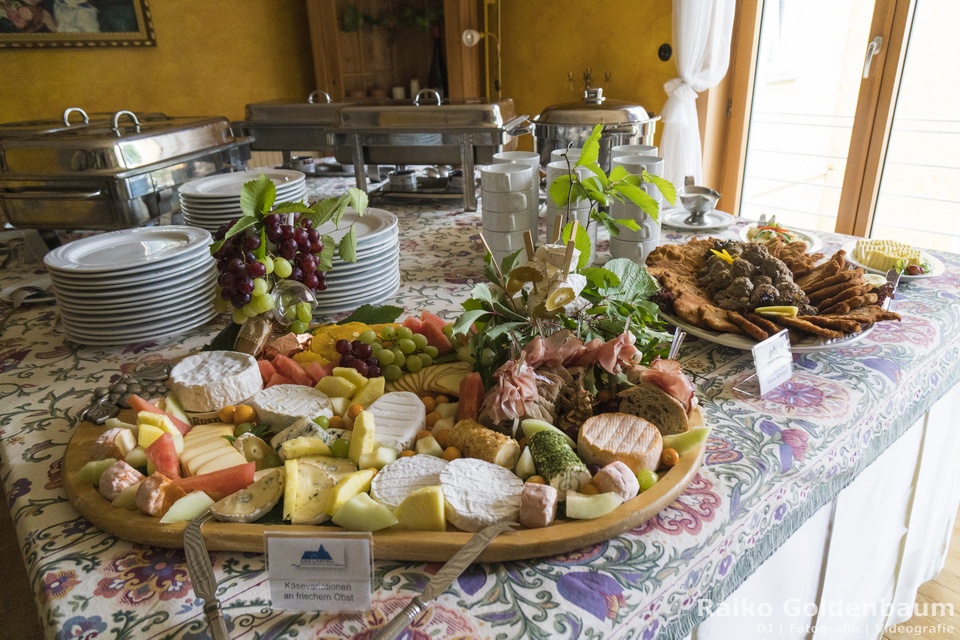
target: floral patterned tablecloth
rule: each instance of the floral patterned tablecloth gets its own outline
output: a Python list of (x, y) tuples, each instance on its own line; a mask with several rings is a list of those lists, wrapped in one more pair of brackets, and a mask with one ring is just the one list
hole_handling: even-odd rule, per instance
[[(689, 338), (680, 354), (686, 370), (694, 376), (707, 423), (713, 427), (703, 468), (685, 493), (660, 515), (626, 534), (573, 553), (530, 561), (472, 565), (410, 628), (411, 638), (684, 638), (705, 614), (697, 602), (723, 600), (812, 514), (847, 484), (955, 384), (960, 376), (960, 256), (935, 253), (948, 267), (944, 276), (902, 284), (895, 306), (904, 321), (881, 324), (861, 342), (833, 351), (795, 356), (793, 379), (762, 399), (743, 393), (741, 383), (754, 372), (749, 353)], [(76, 513), (62, 491), (61, 460), (80, 411), (88, 404), (94, 389), (156, 361), (181, 355), (202, 346), (225, 324), (223, 319), (174, 338), (110, 348), (86, 348), (65, 341), (55, 304), (19, 307), (0, 302), (0, 472), (44, 625), (51, 638), (206, 638), (202, 602), (194, 596), (182, 551), (131, 544), (96, 529)], [(346, 615), (284, 613), (271, 610), (263, 554), (217, 552), (211, 554), (232, 638), (326, 638), (367, 637), (419, 593), (440, 564), (377, 561), (372, 611)], [(380, 203), (400, 218), (402, 286), (392, 302), (411, 310), (425, 308), (452, 319), (473, 283), (483, 279), (479, 213), (464, 212), (458, 203)], [(42, 271), (36, 266), (12, 266), (0, 272), (0, 289)], [(314, 181), (314, 193), (350, 186), (348, 181)], [(823, 232), (827, 252), (839, 248), (846, 238)], [(663, 240), (679, 243), (689, 236), (664, 230)], [(716, 234), (735, 238), (737, 226)]]

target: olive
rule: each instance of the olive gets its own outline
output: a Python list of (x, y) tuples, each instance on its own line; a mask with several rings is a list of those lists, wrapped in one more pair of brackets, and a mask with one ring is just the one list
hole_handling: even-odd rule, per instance
[(915, 276), (922, 275), (924, 272), (923, 267), (919, 265), (909, 265), (906, 270), (906, 274), (910, 276)]

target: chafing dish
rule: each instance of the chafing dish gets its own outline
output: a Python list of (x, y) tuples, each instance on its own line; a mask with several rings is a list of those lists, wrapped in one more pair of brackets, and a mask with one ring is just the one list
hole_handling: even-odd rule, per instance
[[(383, 101), (343, 106), (338, 110), (339, 120), (335, 132), (335, 157), (340, 162), (355, 165), (357, 187), (366, 191), (365, 164), (391, 164), (395, 165), (438, 164), (461, 165), (464, 176), (473, 176), (475, 163), (491, 163), (493, 154), (516, 146), (516, 137), (530, 131), (527, 116), (517, 116), (511, 98), (496, 101), (473, 99), (441, 101), (435, 91), (425, 90), (413, 101)], [(474, 180), (465, 180), (463, 191), (464, 206), (468, 210), (476, 209), (476, 194)]]
[(618, 100), (609, 99), (603, 96), (602, 88), (588, 88), (581, 101), (568, 102), (549, 107), (534, 119), (535, 150), (541, 155), (541, 164), (545, 165), (550, 162), (550, 155), (553, 150), (567, 147), (571, 143), (576, 147), (581, 147), (597, 124), (604, 123), (600, 144), (599, 164), (606, 170), (610, 170), (610, 153), (612, 147), (625, 144), (638, 144), (653, 145), (656, 123), (660, 119), (660, 115), (651, 115), (641, 106)]
[(291, 151), (332, 151), (334, 143), (333, 128), (338, 124), (338, 111), (345, 103), (333, 102), (327, 92), (315, 91), (308, 98), (306, 102), (294, 103), (279, 101), (272, 101), (246, 105), (245, 120), (233, 124), (238, 133), (255, 138), (250, 148), (259, 151), (279, 151), (284, 153), (285, 164), (289, 164)]
[[(16, 227), (43, 229), (117, 229), (137, 226), (176, 209), (178, 186), (192, 179), (223, 171), (242, 170), (249, 155), (249, 139), (232, 136), (228, 119), (217, 117), (169, 117), (163, 114), (137, 114), (127, 111), (90, 116), (72, 107), (65, 112), (62, 121), (41, 121), (0, 125), (0, 206), (7, 220)], [(82, 115), (82, 121), (70, 123), (73, 113)]]

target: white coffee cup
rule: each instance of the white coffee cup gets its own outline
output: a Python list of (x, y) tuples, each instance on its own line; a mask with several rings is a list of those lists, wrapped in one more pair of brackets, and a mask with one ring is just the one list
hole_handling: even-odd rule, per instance
[(641, 175), (644, 170), (653, 175), (662, 176), (664, 163), (663, 158), (651, 155), (626, 155), (615, 157), (612, 161), (612, 167), (622, 166), (630, 173), (636, 175)]
[(510, 162), (498, 164), (488, 165), (481, 168), (481, 189), (488, 192), (516, 192), (529, 190), (533, 184), (533, 171), (531, 167), (524, 164)]
[(564, 156), (569, 160), (571, 166), (577, 162), (582, 152), (582, 148), (568, 148), (565, 147), (552, 150), (550, 156), (550, 162), (563, 162), (565, 165)]
[(619, 237), (611, 237), (609, 247), (612, 258), (626, 258), (631, 260), (640, 265), (644, 265), (647, 257), (659, 244), (658, 240), (643, 242), (637, 242), (624, 240)]
[(624, 144), (611, 147), (611, 159), (614, 160), (619, 157), (636, 155), (645, 156), (657, 156), (659, 152), (658, 147), (652, 145), (632, 144)]
[(534, 152), (522, 151), (504, 151), (493, 154), (494, 163), (504, 163), (515, 162), (528, 165), (535, 169), (539, 169), (540, 161), (540, 155)]
[(496, 232), (522, 232), (529, 229), (535, 239), (537, 235), (538, 216), (527, 209), (513, 212), (503, 212), (493, 211), (482, 207), (481, 212), (483, 231), (485, 238), (489, 231)]
[(524, 192), (497, 192), (481, 190), (481, 205), (483, 209), (498, 212), (514, 212), (527, 210), (528, 205), (528, 194)]
[[(597, 244), (598, 224), (595, 222), (591, 224), (589, 220), (589, 207), (588, 209), (571, 211), (572, 217), (575, 217), (579, 225), (588, 230), (588, 235), (591, 242), (590, 261), (591, 265), (595, 261), (597, 248)], [(546, 236), (548, 240), (552, 240), (555, 236), (555, 223), (559, 217), (561, 225), (565, 225), (569, 219), (565, 210), (557, 208), (548, 204), (546, 211)]]
[(483, 232), (483, 236), (489, 246), (494, 258), (498, 264), (503, 258), (512, 253), (524, 248), (524, 233), (520, 231), (499, 232), (485, 229)]
[(658, 241), (660, 236), (660, 223), (632, 202), (612, 202), (609, 207), (610, 217), (616, 219), (632, 219), (641, 227), (637, 231), (621, 228), (619, 238), (636, 242)]

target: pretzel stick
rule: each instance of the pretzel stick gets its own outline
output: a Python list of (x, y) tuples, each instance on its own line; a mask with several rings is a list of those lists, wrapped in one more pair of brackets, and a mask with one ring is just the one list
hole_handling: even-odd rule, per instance
[(553, 237), (550, 244), (558, 244), (562, 235), (563, 217), (560, 213), (555, 216), (554, 226), (554, 230)]
[(491, 262), (498, 277), (500, 281), (503, 281), (503, 274), (499, 265), (494, 255), (482, 233), (481, 232), (480, 237), (481, 241), (487, 253), (491, 253)]
[(568, 277), (575, 248), (575, 239), (578, 228), (578, 222), (575, 220), (572, 224), (571, 234), (567, 244), (564, 259), (563, 280)]
[(526, 253), (528, 260), (533, 260), (534, 256), (534, 246), (532, 232), (528, 229), (524, 231), (524, 241)]

